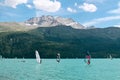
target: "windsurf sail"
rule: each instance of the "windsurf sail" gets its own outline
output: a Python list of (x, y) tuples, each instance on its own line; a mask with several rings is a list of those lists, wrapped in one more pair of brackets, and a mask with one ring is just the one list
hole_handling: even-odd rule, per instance
[(110, 54), (110, 58), (112, 61), (112, 56)]
[(59, 62), (60, 62), (60, 52), (59, 54), (58, 52), (56, 61)]
[(39, 63), (41, 63), (41, 61), (40, 56), (38, 51), (36, 49), (35, 53), (36, 57), (36, 61)]

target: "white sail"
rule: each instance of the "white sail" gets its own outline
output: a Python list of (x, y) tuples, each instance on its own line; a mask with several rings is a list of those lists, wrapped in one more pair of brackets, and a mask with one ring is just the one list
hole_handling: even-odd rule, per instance
[(37, 62), (40, 63), (41, 63), (41, 61), (40, 56), (38, 51), (36, 49), (35, 53)]
[(110, 58), (112, 61), (112, 56), (110, 54)]

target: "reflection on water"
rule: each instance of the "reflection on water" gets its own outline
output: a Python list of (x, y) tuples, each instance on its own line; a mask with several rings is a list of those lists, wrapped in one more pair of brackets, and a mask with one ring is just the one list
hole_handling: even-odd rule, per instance
[(22, 62), (21, 59), (5, 59), (0, 61), (0, 80), (119, 80), (120, 76), (120, 67), (119, 69), (120, 63), (120, 59), (115, 59), (111, 60), (107, 59), (92, 59), (91, 64), (89, 65), (86, 64), (83, 59), (62, 59), (60, 63), (58, 63), (57, 64), (56, 59), (43, 59), (43, 60), (42, 64), (38, 64), (35, 59), (25, 59), (25, 62)]

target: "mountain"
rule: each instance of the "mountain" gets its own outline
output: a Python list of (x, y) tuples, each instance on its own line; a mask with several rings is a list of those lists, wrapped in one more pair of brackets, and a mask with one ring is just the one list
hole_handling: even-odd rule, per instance
[(70, 26), (55, 26), (53, 27), (41, 27), (34, 29), (30, 30), (29, 32), (30, 34), (39, 36), (39, 35), (44, 37), (45, 40), (60, 41), (74, 41), (79, 40), (77, 41), (84, 39), (88, 40), (88, 41), (93, 38), (99, 40), (103, 41), (104, 43), (107, 39), (109, 41), (107, 42), (112, 41), (113, 41), (113, 42), (119, 39), (120, 39), (120, 28), (116, 27), (101, 28), (87, 29), (75, 29)]
[(48, 27), (61, 26), (59, 25), (63, 26), (61, 25), (67, 26), (71, 26), (72, 28), (79, 29), (89, 29), (83, 26), (77, 22), (76, 22), (72, 19), (70, 18), (56, 17), (48, 15), (47, 16), (35, 17), (29, 19), (29, 20), (22, 22), (0, 22), (0, 32), (4, 32), (17, 31), (26, 31), (38, 28), (39, 27)]
[(36, 49), (41, 53), (41, 57), (46, 58), (54, 58), (56, 57), (56, 53), (61, 53), (61, 57), (64, 58), (75, 58), (77, 57), (84, 58), (86, 51), (89, 51), (93, 58), (106, 58), (107, 56), (107, 54), (111, 54), (114, 57), (120, 57), (120, 28), (115, 27), (103, 28), (85, 29), (75, 29), (70, 26), (60, 25), (59, 26), (47, 27), (39, 27), (25, 31), (20, 31), (12, 32), (14, 31), (8, 32), (1, 32), (0, 35), (0, 55), (2, 55), (5, 57), (9, 57), (13, 58), (14, 57), (18, 57), (23, 58), (21, 57), (30, 58), (34, 58), (34, 52)]
[(34, 26), (45, 27), (57, 26), (61, 25), (70, 26), (77, 29), (85, 29), (85, 27), (80, 24), (77, 22), (76, 22), (70, 18), (56, 17), (52, 17), (54, 16), (46, 15), (48, 16), (35, 17), (28, 19), (30, 20), (25, 21), (25, 24), (28, 25)]
[[(20, 22), (0, 22), (0, 55), (4, 56), (5, 57), (9, 57), (13, 58), (14, 57), (18, 57), (23, 58), (21, 57), (30, 58), (35, 58), (34, 51), (37, 50), (41, 53), (41, 57), (46, 58), (56, 58), (56, 53), (61, 53), (61, 57), (64, 58), (75, 58), (77, 57), (84, 58), (86, 52), (89, 51), (93, 58), (106, 58), (108, 54), (110, 54), (114, 57), (120, 58), (120, 28), (116, 27), (100, 28), (94, 28), (94, 26), (92, 26), (88, 28), (86, 28), (78, 23), (69, 18), (56, 17), (50, 16), (43, 16), (39, 17), (35, 17), (28, 20), (24, 22), (18, 23)], [(79, 30), (78, 28), (79, 25)]]

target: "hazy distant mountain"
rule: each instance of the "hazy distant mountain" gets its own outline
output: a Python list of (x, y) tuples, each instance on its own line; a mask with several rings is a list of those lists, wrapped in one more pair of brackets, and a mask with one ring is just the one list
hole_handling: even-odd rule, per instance
[(85, 27), (80, 24), (79, 23), (74, 21), (74, 20), (70, 18), (56, 17), (54, 17), (49, 15), (47, 16), (35, 17), (28, 19), (30, 20), (25, 21), (25, 24), (28, 25), (37, 26), (42, 27), (46, 27), (57, 26), (61, 25), (70, 26), (74, 28), (81, 29), (85, 29)]

